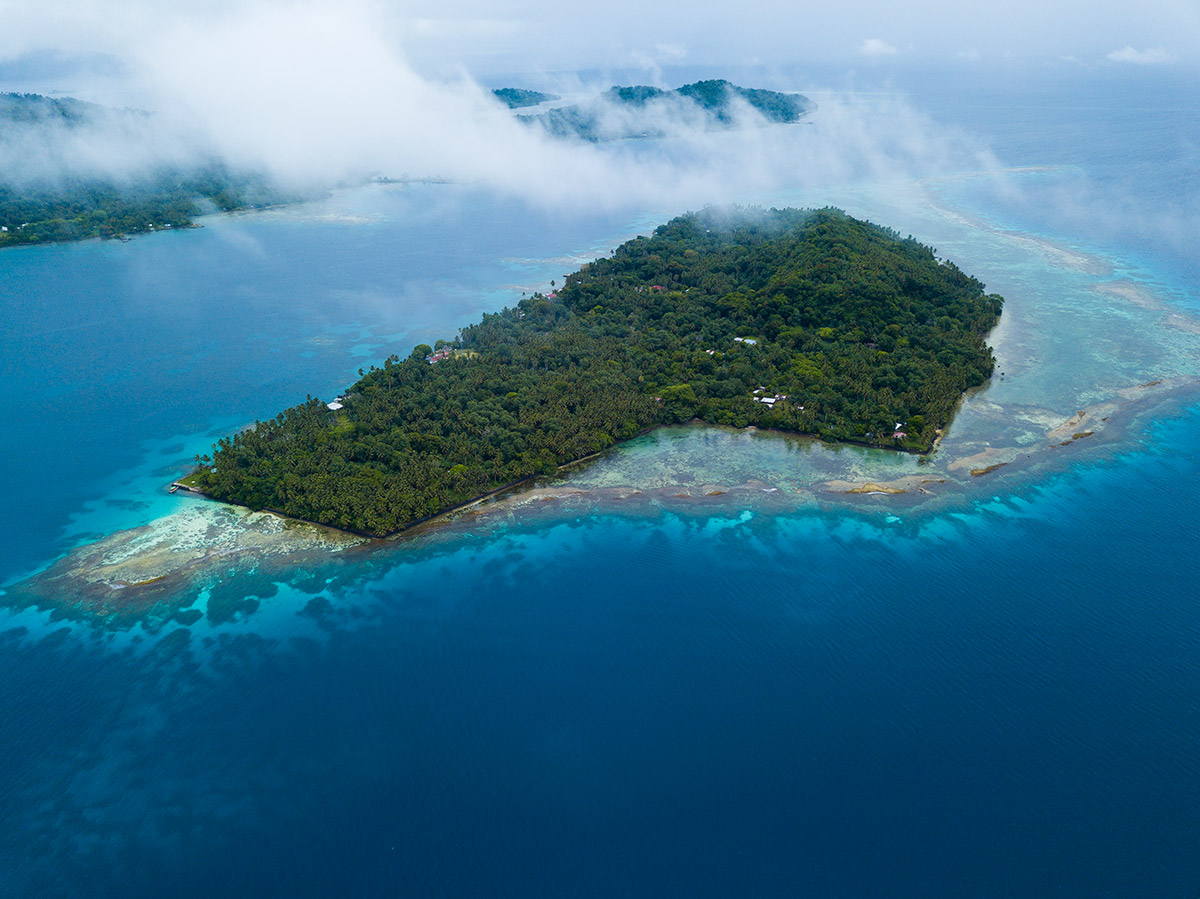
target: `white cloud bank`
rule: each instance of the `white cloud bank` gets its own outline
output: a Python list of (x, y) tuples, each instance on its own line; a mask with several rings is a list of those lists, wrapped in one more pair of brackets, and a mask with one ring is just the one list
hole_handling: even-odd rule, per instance
[[(122, 142), (121, 134), (101, 142), (75, 141), (52, 160), (60, 172), (83, 166), (105, 172), (145, 166), (156, 153), (172, 162), (191, 146), (210, 150), (238, 165), (265, 168), (297, 186), (334, 183), (370, 175), (437, 177), (478, 183), (546, 205), (651, 203), (679, 207), (731, 201), (767, 193), (778, 183), (816, 187), (861, 179), (897, 179), (988, 168), (995, 163), (978, 143), (941, 127), (894, 99), (817, 96), (820, 107), (809, 125), (760, 128), (748, 112), (744, 128), (724, 133), (702, 133), (682, 117), (669, 124), (670, 139), (599, 146), (550, 140), (518, 122), (447, 56), (450, 79), (430, 79), (413, 60), (413, 45), (429, 48), (453, 37), (457, 21), (469, 21), (468, 41), (520, 42), (534, 28), (527, 19), (473, 16), (466, 0), (435, 15), (400, 17), (394, 7), (372, 0), (284, 2), (236, 0), (187, 5), (151, 18), (135, 0), (113, 0), (113, 5), (88, 7), (109, 17), (108, 27), (95, 29), (97, 53), (117, 51), (146, 106), (160, 110), (163, 135)], [(647, 39), (646, 67), (697, 57), (692, 46), (664, 32), (660, 40)], [(876, 36), (858, 43), (859, 57), (879, 59), (913, 55), (906, 32), (895, 31), (906, 52)], [(1163, 51), (1126, 48), (1109, 56), (1115, 62), (1162, 60)], [(598, 75), (590, 84), (563, 82), (580, 93), (605, 89), (614, 82)], [(88, 42), (78, 21), (67, 31), (77, 51)], [(22, 153), (25, 166), (51, 157), (28, 150)], [(966, 59), (991, 55), (970, 44)], [(870, 9), (858, 4), (859, 22)], [(16, 41), (12, 29), (0, 41)], [(52, 25), (67, 24), (57, 12)]]
[(894, 55), (899, 52), (896, 47), (878, 38), (867, 38), (858, 45), (857, 51), (859, 55), (869, 58), (880, 58)]
[[(400, 41), (417, 70), (441, 75), (462, 64), (478, 75), (520, 71), (577, 71), (624, 65), (640, 54), (659, 56), (661, 47), (685, 48), (689, 62), (733, 67), (754, 59), (767, 66), (853, 65), (865, 36), (902, 51), (894, 58), (927, 63), (945, 60), (956, 48), (975, 47), (987, 59), (1000, 59), (1006, 51), (1026, 63), (1069, 56), (1098, 60), (1115, 47), (1167, 47), (1185, 63), (1200, 64), (1200, 7), (1188, 0), (1141, 0), (1136, 4), (1114, 0), (1012, 0), (1004, 4), (965, 4), (958, 0), (915, 0), (902, 4), (872, 0), (843, 0), (836, 4), (781, 4), (774, 0), (700, 0), (646, 4), (640, 0), (612, 0), (605, 4), (564, 5), (560, 0), (523, 0), (506, 3), (484, 0), (347, 0), (340, 8), (369, 7), (387, 37)], [(68, 54), (101, 53), (126, 58), (174, 33), (186, 36), (174, 49), (187, 50), (186, 32), (257, 12), (304, 16), (315, 6), (334, 6), (327, 0), (55, 0), (49, 3), (0, 0), (0, 60), (39, 50), (56, 49)]]
[[(596, 145), (551, 139), (520, 122), (463, 72), (449, 81), (426, 78), (411, 63), (385, 9), (368, 2), (230, 5), (172, 21), (126, 56), (161, 133), (126, 138), (120, 128), (100, 139), (76, 134), (54, 154), (21, 151), (25, 169), (44, 163), (48, 178), (76, 172), (131, 173), (159, 161), (178, 163), (187, 147), (218, 155), (236, 166), (266, 169), (291, 186), (316, 187), (377, 175), (475, 182), (547, 206), (650, 204), (678, 207), (737, 201), (767, 192), (780, 183), (817, 186), (859, 178), (905, 178), (948, 168), (976, 169), (990, 164), (980, 147), (935, 125), (895, 100), (852, 101), (824, 96), (810, 124), (768, 127), (745, 107), (740, 128), (716, 133), (697, 127), (697, 116), (679, 113), (664, 121), (667, 139)], [(678, 57), (684, 49), (667, 44), (656, 48), (657, 58)], [(595, 94), (612, 84), (600, 79), (577, 89)]]
[(1122, 63), (1129, 63), (1139, 65), (1161, 65), (1176, 62), (1178, 58), (1161, 47), (1149, 48), (1144, 50), (1140, 50), (1128, 45), (1120, 49), (1108, 53), (1106, 57), (1110, 61)]

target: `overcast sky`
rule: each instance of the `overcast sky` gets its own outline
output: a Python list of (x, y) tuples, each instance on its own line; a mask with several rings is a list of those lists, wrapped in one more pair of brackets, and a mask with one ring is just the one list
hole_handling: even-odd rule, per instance
[[(270, 58), (298, 51), (310, 52), (333, 83), (359, 67), (354, 55), (366, 44), (370, 53), (391, 52), (423, 74), (444, 77), (462, 69), (481, 79), (500, 73), (667, 66), (739, 65), (844, 67), (924, 65), (1042, 65), (1067, 59), (1085, 66), (1200, 66), (1200, 4), (1193, 0), (1016, 0), (987, 4), (948, 0), (844, 0), (801, 3), (757, 0), (697, 0), (671, 4), (626, 0), (576, 6), (556, 0), (392, 0), (311, 0), (302, 3), (271, 0), (58, 0), (48, 3), (0, 0), (0, 78), (14, 70), (10, 63), (41, 51), (54, 50), (75, 61), (83, 57), (94, 75), (110, 76), (119, 68), (138, 77), (158, 78), (163, 60), (178, 52), (178, 64), (188, 64), (193, 43), (221, 55), (249, 52)], [(263, 43), (251, 49), (239, 39), (252, 30)], [(315, 19), (330, 25), (324, 35), (303, 27)], [(318, 46), (298, 47), (297, 41), (316, 41)]]

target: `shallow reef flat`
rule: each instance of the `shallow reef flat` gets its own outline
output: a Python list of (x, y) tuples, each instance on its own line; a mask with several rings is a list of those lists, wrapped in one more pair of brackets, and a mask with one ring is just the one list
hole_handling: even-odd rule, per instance
[(178, 512), (160, 518), (144, 526), (118, 532), (72, 550), (51, 567), (11, 589), (4, 599), (6, 605), (47, 607), (67, 618), (85, 618), (119, 625), (145, 619), (166, 619), (193, 604), (196, 593), (183, 589), (184, 585), (238, 565), (256, 565), (268, 560), (284, 564), (317, 554), (326, 556), (365, 542), (362, 538), (307, 523), (296, 522), (268, 513), (256, 512), (199, 501)]

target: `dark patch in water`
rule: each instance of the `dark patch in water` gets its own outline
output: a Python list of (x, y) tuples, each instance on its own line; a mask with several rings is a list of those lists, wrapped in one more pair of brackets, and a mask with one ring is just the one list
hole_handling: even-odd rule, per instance
[(117, 498), (106, 498), (103, 504), (107, 507), (131, 511), (143, 510), (149, 508), (149, 502)]

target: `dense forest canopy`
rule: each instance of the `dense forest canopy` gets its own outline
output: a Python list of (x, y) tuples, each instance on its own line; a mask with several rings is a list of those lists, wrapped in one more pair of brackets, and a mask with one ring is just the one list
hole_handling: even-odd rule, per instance
[(918, 242), (833, 209), (708, 211), (679, 217), (573, 273), (557, 293), (535, 295), (462, 330), (457, 339), (417, 347), (403, 360), (395, 356), (363, 375), (332, 407), (313, 398), (218, 444), (187, 482), (219, 499), (373, 534), (386, 534), (490, 491), (592, 454), (656, 425), (694, 419), (741, 428), (751, 425), (911, 451), (927, 451), (964, 392), (988, 378), (995, 362), (983, 339), (999, 318), (1002, 299)]
[(190, 226), (195, 218), (206, 211), (229, 211), (300, 199), (279, 190), (261, 173), (236, 171), (213, 158), (159, 166), (121, 177), (98, 170), (87, 172), (73, 171), (53, 158), (60, 142), (88, 145), (92, 135), (120, 135), (131, 147), (153, 139), (152, 115), (138, 110), (119, 110), (67, 98), (49, 98), (35, 94), (0, 94), (0, 159), (21, 163), (0, 168), (0, 247), (54, 241), (67, 241), (95, 237), (112, 238), (136, 233)]
[[(43, 125), (54, 122), (74, 127), (92, 122), (110, 112), (105, 107), (72, 98), (52, 98), (32, 93), (0, 93), (0, 122), (7, 126), (26, 124)], [(133, 110), (123, 110), (124, 114), (145, 116), (145, 113)]]
[(76, 178), (16, 187), (0, 182), (0, 246), (79, 240), (93, 237), (116, 238), (131, 234), (191, 226), (195, 218), (207, 211), (234, 211), (298, 199), (271, 188), (265, 179), (254, 175), (233, 173), (226, 167), (216, 163), (202, 168), (186, 170), (167, 169), (148, 174), (132, 182), (93, 178)]
[(705, 128), (723, 128), (733, 125), (746, 107), (769, 123), (782, 124), (798, 122), (814, 110), (817, 105), (803, 95), (744, 88), (722, 79), (695, 82), (671, 91), (644, 85), (613, 87), (591, 102), (552, 109), (540, 114), (522, 116), (526, 121), (539, 125), (553, 136), (579, 138), (590, 141), (662, 136), (667, 123), (672, 120), (693, 124), (696, 117)]

